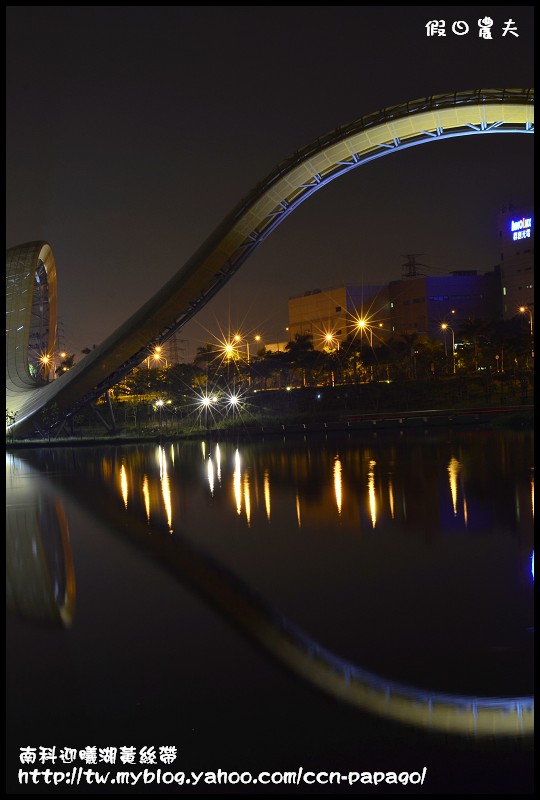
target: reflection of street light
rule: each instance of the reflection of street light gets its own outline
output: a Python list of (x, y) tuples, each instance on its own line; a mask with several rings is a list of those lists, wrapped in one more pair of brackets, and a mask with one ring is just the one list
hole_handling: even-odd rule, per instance
[[(453, 371), (454, 375), (456, 372), (455, 355), (455, 340), (454, 331), (452, 327), (446, 323), (441, 323), (441, 329), (444, 333), (448, 328), (452, 334), (452, 353)], [(446, 343), (446, 335), (445, 338), (445, 355), (447, 354)]]

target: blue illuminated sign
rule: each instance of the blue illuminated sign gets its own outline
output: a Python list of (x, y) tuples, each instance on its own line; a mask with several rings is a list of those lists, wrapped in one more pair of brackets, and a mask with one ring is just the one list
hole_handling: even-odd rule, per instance
[(532, 218), (526, 218), (524, 217), (518, 220), (511, 220), (510, 227), (512, 234), (513, 241), (522, 240), (520, 239), (530, 238), (532, 227)]

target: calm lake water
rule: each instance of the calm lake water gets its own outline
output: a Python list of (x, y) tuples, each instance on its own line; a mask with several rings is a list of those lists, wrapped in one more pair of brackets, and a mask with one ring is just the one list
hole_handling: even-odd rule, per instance
[[(275, 438), (257, 441), (191, 441), (150, 445), (19, 450), (7, 454), (7, 780), (9, 793), (43, 793), (47, 787), (16, 786), (20, 747), (177, 746), (179, 755), (171, 770), (350, 770), (415, 771), (428, 767), (424, 787), (202, 787), (201, 793), (372, 793), (530, 793), (532, 789), (532, 748), (530, 736), (488, 737), (442, 732), (367, 711), (340, 697), (310, 669), (297, 666), (298, 646), (346, 665), (418, 691), (470, 697), (527, 698), (533, 694), (533, 529), (534, 507), (533, 432), (445, 430), (397, 434)], [(131, 793), (179, 793), (179, 786), (130, 788)], [(92, 793), (90, 788), (63, 787), (53, 793)]]

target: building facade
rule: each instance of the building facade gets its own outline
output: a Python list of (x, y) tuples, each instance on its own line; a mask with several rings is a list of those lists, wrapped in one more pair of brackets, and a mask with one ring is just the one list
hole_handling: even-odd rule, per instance
[(501, 288), (499, 271), (497, 267), (492, 271), (480, 275), (474, 270), (456, 271), (444, 276), (420, 276), (416, 278), (394, 281), (389, 284), (389, 300), (392, 330), (395, 334), (408, 333), (419, 333), (433, 336), (439, 332), (443, 323), (450, 324), (457, 329), (467, 321), (496, 319), (501, 317)]
[(498, 220), (498, 231), (500, 247), (501, 271), (502, 309), (503, 319), (508, 320), (513, 318), (520, 312), (520, 308), (528, 309), (533, 314), (534, 304), (534, 219), (532, 210), (519, 207), (507, 206), (501, 210)]
[(443, 323), (449, 324), (457, 331), (466, 321), (500, 319), (502, 314), (501, 297), (501, 276), (498, 266), (494, 270), (480, 275), (476, 270), (456, 271), (444, 276), (421, 276), (391, 282), (386, 286), (356, 286), (350, 285), (321, 290), (312, 290), (289, 299), (289, 339), (293, 341), (297, 334), (312, 334), (315, 349), (323, 349), (328, 346), (336, 347), (350, 335), (363, 330), (370, 341), (375, 336), (379, 343), (394, 335), (416, 333), (433, 337), (439, 334)]
[(289, 339), (293, 341), (297, 334), (312, 334), (314, 347), (321, 350), (328, 346), (336, 347), (352, 333), (358, 332), (360, 323), (365, 322), (366, 329), (378, 329), (379, 335), (390, 334), (390, 312), (388, 290), (388, 286), (367, 286), (346, 285), (338, 287), (307, 291), (303, 295), (291, 297), (288, 302), (289, 322)]

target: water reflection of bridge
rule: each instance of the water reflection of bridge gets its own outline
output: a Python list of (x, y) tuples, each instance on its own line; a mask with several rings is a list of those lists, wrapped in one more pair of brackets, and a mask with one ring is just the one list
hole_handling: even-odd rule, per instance
[[(508, 90), (479, 90), (439, 95), (384, 109), (338, 128), (297, 152), (276, 167), (231, 213), (199, 249), (153, 297), (82, 361), (58, 380), (43, 386), (42, 376), (35, 375), (35, 363), (29, 362), (33, 299), (38, 291), (45, 300), (49, 317), (41, 327), (46, 331), (50, 348), (56, 326), (56, 268), (50, 246), (44, 242), (32, 242), (8, 250), (6, 268), (7, 327), (6, 346), (6, 369), (7, 409), (16, 418), (9, 426), (23, 434), (36, 429), (42, 411), (53, 404), (64, 418), (71, 416), (81, 407), (95, 400), (147, 357), (151, 346), (165, 342), (192, 318), (225, 284), (277, 226), (307, 198), (333, 180), (365, 163), (418, 145), (454, 137), (509, 133), (532, 133), (534, 129), (534, 96), (532, 90), (512, 89)], [(43, 288), (46, 277), (48, 294)]]
[[(24, 485), (32, 475), (32, 494), (26, 495), (21, 502), (7, 503), (8, 543), (8, 558), (29, 558), (29, 551), (22, 552), (18, 545), (22, 534), (17, 522), (23, 505), (27, 511), (48, 506), (63, 518), (62, 495), (74, 498), (91, 514), (112, 526), (117, 533), (153, 559), (163, 568), (184, 582), (222, 615), (279, 662), (309, 683), (344, 702), (361, 710), (411, 725), (458, 734), (499, 736), (504, 735), (521, 736), (533, 733), (534, 701), (532, 697), (498, 698), (460, 696), (419, 689), (387, 679), (362, 669), (325, 648), (280, 614), (244, 583), (183, 536), (170, 536), (151, 527), (146, 519), (130, 512), (128, 502), (118, 503), (118, 489), (108, 470), (93, 469), (91, 477), (64, 464), (55, 478), (55, 487), (32, 467), (39, 466), (39, 454), (30, 450), (23, 457), (10, 459), (10, 481)], [(36, 576), (36, 564), (43, 571), (50, 568), (43, 559), (39, 562), (34, 559), (31, 571), (18, 568), (7, 572), (23, 586), (11, 587), (11, 595), (32, 592), (31, 581), (49, 586), (49, 596), (38, 601), (45, 606), (57, 602), (51, 593), (55, 581)], [(50, 519), (42, 514), (24, 513), (25, 536), (30, 535), (39, 550), (39, 544), (48, 533), (44, 528)], [(41, 615), (35, 604), (24, 612), (33, 617)], [(70, 567), (70, 597), (74, 597), (74, 571)], [(86, 488), (90, 478), (94, 488), (91, 501)], [(68, 547), (65, 551), (66, 564), (72, 562)], [(60, 613), (56, 619), (66, 621)], [(65, 530), (64, 542), (69, 541)]]

